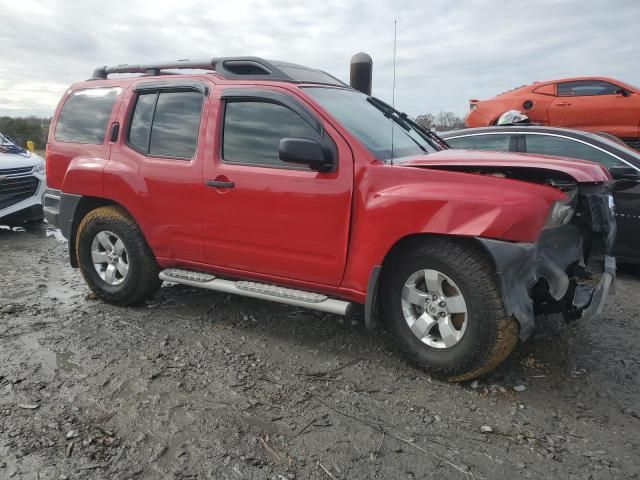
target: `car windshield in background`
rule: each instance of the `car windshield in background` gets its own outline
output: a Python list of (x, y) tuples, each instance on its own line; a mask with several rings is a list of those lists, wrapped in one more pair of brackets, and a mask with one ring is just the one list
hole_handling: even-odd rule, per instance
[(338, 121), (368, 149), (374, 154), (376, 158), (383, 161), (435, 152), (440, 149), (434, 142), (430, 141), (426, 135), (410, 125), (410, 122), (404, 120), (395, 113), (391, 114), (381, 105), (366, 95), (352, 90), (321, 87), (306, 87), (305, 92), (318, 103)]

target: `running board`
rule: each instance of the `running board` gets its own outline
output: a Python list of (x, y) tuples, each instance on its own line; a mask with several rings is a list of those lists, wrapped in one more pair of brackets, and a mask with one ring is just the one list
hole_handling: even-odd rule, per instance
[(170, 268), (160, 272), (159, 276), (160, 280), (196, 287), (270, 301), (327, 312), (338, 315), (347, 315), (355, 307), (353, 303), (327, 297), (326, 295), (249, 281), (235, 281), (218, 278), (210, 274), (187, 270)]

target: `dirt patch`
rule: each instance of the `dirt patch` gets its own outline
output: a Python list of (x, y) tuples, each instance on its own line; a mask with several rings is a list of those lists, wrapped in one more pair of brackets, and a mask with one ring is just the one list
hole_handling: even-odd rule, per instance
[(631, 478), (640, 475), (640, 354), (639, 337), (640, 278), (632, 270), (621, 272), (616, 293), (599, 319), (569, 326), (562, 337), (526, 343), (495, 371), (481, 380), (455, 386), (439, 382), (407, 361), (382, 334), (367, 336), (361, 324), (326, 314), (178, 286), (166, 286), (142, 308), (117, 308), (92, 299), (78, 272), (68, 266), (65, 243), (44, 226), (23, 231), (0, 229), (0, 372), (0, 479), (130, 479), (236, 479), (505, 478)]

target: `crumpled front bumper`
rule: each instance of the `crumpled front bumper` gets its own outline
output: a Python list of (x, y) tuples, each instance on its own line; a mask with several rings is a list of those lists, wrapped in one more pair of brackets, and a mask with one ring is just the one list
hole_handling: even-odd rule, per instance
[(601, 312), (607, 297), (612, 289), (616, 273), (616, 261), (612, 256), (602, 254), (599, 262), (588, 262), (590, 270), (597, 264), (599, 271), (588, 271), (585, 265), (583, 238), (580, 228), (574, 224), (543, 231), (537, 243), (514, 243), (482, 238), (478, 239), (494, 259), (501, 286), (503, 301), (508, 315), (513, 315), (520, 324), (520, 339), (524, 341), (533, 333), (536, 323), (536, 317), (540, 312), (541, 305), (535, 291), (544, 279), (548, 301), (545, 305), (552, 305), (556, 312), (572, 318), (588, 319)]

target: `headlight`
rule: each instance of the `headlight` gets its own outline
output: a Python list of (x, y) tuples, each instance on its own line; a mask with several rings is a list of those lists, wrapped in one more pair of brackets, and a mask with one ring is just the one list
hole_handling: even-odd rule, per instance
[(42, 162), (36, 166), (35, 166), (33, 171), (36, 173), (43, 175), (46, 173), (45, 163), (44, 161)]
[(549, 216), (546, 223), (545, 228), (553, 228), (562, 226), (568, 224), (576, 211), (571, 203), (562, 201), (556, 201), (551, 209)]

